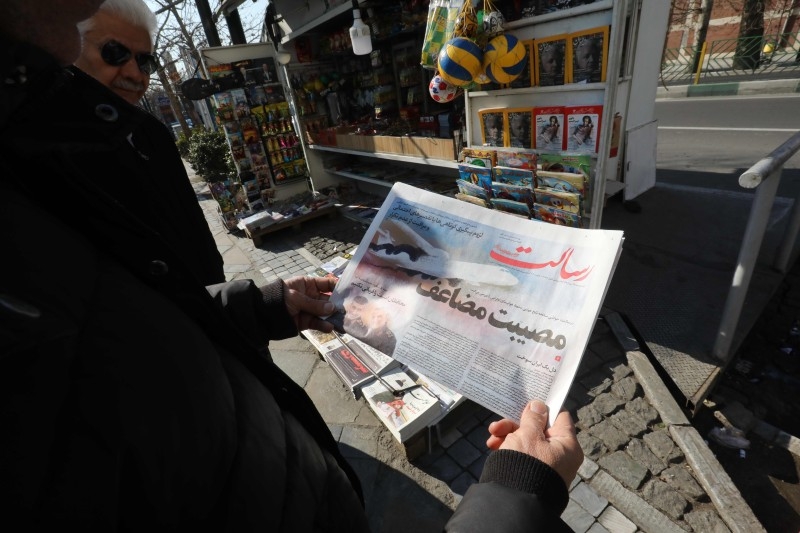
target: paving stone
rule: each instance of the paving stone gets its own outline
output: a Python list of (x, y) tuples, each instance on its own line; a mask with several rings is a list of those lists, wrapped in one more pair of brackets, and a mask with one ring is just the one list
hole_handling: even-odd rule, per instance
[(444, 454), (435, 460), (426, 470), (428, 472), (433, 476), (448, 483), (452, 481), (462, 473), (463, 471), (462, 467), (448, 455)]
[[(479, 420), (474, 416), (468, 416), (455, 427), (463, 434), (466, 435), (474, 428), (480, 424)], [(486, 436), (488, 439), (488, 434)]]
[(625, 450), (634, 460), (643, 465), (654, 475), (657, 475), (666, 468), (666, 464), (653, 453), (641, 439), (635, 438), (628, 443)]
[(594, 399), (594, 397), (589, 395), (586, 389), (578, 380), (572, 382), (573, 383), (568, 393), (568, 398), (573, 401), (578, 405), (583, 406), (590, 404)]
[(338, 441), (341, 435), (343, 430), (343, 426), (334, 424), (326, 424), (335, 440)]
[[(354, 421), (363, 408), (371, 412), (369, 408), (352, 400), (352, 394), (329, 365), (323, 362), (317, 365), (305, 387), (306, 391), (323, 418), (329, 423), (344, 425)], [(373, 415), (374, 423), (381, 424)]]
[(626, 404), (626, 410), (637, 415), (649, 425), (655, 423), (659, 418), (659, 412), (643, 397), (637, 397)]
[(570, 500), (561, 516), (562, 520), (576, 533), (585, 533), (592, 525), (595, 521), (594, 517), (572, 500)]
[(422, 469), (426, 469), (430, 467), (436, 460), (446, 453), (444, 448), (439, 445), (440, 444), (435, 444), (432, 448), (431, 452), (423, 455), (415, 459), (412, 463), (416, 466)]
[(641, 531), (657, 533), (678, 533), (688, 529), (688, 525), (679, 526), (662, 512), (651, 505), (636, 493), (630, 490), (605, 471), (601, 469), (592, 479), (590, 485), (600, 494), (607, 498), (613, 506), (627, 517), (639, 527)]
[(581, 465), (578, 470), (578, 474), (583, 480), (591, 478), (599, 469), (599, 465), (587, 457), (585, 457)]
[(448, 448), (454, 443), (458, 441), (463, 436), (456, 428), (451, 428), (441, 432), (439, 436), (439, 443), (443, 448)]
[(590, 487), (585, 483), (579, 481), (570, 492), (570, 498), (580, 505), (582, 508), (595, 517), (599, 516), (608, 504), (608, 500), (599, 495)]
[(372, 457), (376, 457), (378, 444), (377, 435), (384, 429), (381, 427), (355, 427), (351, 425), (345, 425), (339, 439), (339, 446), (345, 458), (358, 457), (365, 455)]
[(490, 453), (488, 452), (482, 454), (476, 461), (469, 465), (468, 470), (475, 478), (479, 480), (482, 474), (485, 463)]
[(692, 500), (707, 500), (707, 496), (703, 488), (697, 483), (688, 466), (678, 465), (674, 465), (661, 472), (660, 479), (689, 499)]
[(611, 533), (635, 533), (637, 530), (637, 526), (613, 506), (608, 506), (598, 518), (598, 523), (602, 525)]
[(680, 520), (690, 505), (688, 501), (676, 491), (664, 482), (657, 479), (653, 479), (646, 483), (642, 490), (642, 495), (644, 499), (662, 511), (674, 520)]
[(634, 460), (626, 453), (621, 451), (617, 451), (598, 460), (599, 465), (607, 472), (625, 486), (632, 490), (638, 490), (648, 475), (648, 469)]
[(447, 454), (455, 460), (460, 465), (464, 468), (466, 468), (481, 456), (481, 452), (465, 439), (460, 439), (447, 448)]
[(577, 419), (576, 426), (582, 429), (587, 429), (593, 426), (603, 420), (603, 416), (592, 403), (581, 407), (577, 412)]
[(631, 375), (633, 371), (628, 365), (624, 364), (620, 364), (611, 368), (612, 374), (612, 378), (615, 382), (620, 380), (626, 377)]
[(476, 448), (482, 452), (488, 450), (486, 444), (489, 434), (485, 426), (481, 424), (473, 429), (466, 435), (466, 439)]
[(595, 522), (587, 531), (587, 533), (609, 533), (607, 529), (599, 523)]
[(684, 515), (683, 519), (695, 532), (710, 533), (730, 533), (729, 529), (715, 511), (705, 510), (700, 510), (696, 511), (692, 511)]
[(586, 431), (580, 431), (577, 436), (578, 441), (586, 457), (596, 461), (600, 457), (604, 455), (608, 452), (608, 449), (604, 443), (598, 438)]
[(591, 396), (596, 397), (609, 391), (613, 382), (604, 372), (594, 372), (585, 379), (581, 381), (588, 390), (588, 394)]
[(575, 414), (575, 410), (577, 409), (580, 404), (571, 397), (567, 396), (564, 401), (563, 406), (562, 404), (562, 409), (570, 412), (574, 418)]
[(599, 340), (593, 344), (592, 348), (608, 362), (619, 359), (623, 359), (625, 353), (614, 336), (602, 335), (598, 337)]
[(620, 431), (608, 418), (592, 427), (591, 433), (601, 440), (610, 451), (615, 451), (621, 449), (628, 441), (628, 435), (621, 431)]
[(668, 464), (679, 462), (683, 459), (683, 453), (669, 435), (666, 429), (662, 429), (643, 435), (643, 440), (655, 455), (663, 461)]
[(450, 489), (456, 494), (463, 496), (471, 485), (477, 482), (476, 478), (467, 472), (464, 472), (457, 477), (449, 484)]
[(633, 400), (637, 395), (641, 395), (641, 387), (634, 377), (629, 376), (623, 378), (619, 381), (615, 381), (611, 388), (611, 392), (626, 402)]
[(576, 378), (580, 378), (594, 372), (599, 368), (600, 368), (603, 362), (594, 352), (587, 350), (582, 357), (580, 364), (576, 373)]
[(602, 393), (596, 397), (593, 403), (596, 409), (604, 415), (609, 416), (625, 405), (625, 400), (622, 399), (610, 393)]
[(647, 423), (636, 415), (631, 413), (626, 410), (623, 410), (616, 413), (610, 417), (612, 424), (629, 437), (638, 437), (645, 433), (648, 429)]

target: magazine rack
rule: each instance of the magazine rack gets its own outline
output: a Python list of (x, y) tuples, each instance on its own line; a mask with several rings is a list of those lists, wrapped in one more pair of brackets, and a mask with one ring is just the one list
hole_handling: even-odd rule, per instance
[[(508, 87), (469, 91), (463, 101), (466, 123), (463, 130), (452, 131), (454, 148), (452, 156), (430, 155), (423, 141), (405, 143), (416, 147), (406, 150), (400, 137), (380, 139), (352, 135), (352, 131), (329, 122), (302, 139), (313, 186), (316, 190), (347, 187), (382, 199), (395, 181), (406, 181), (406, 177), (396, 175), (401, 171), (426, 177), (419, 184), (436, 190), (437, 177), (453, 182), (457, 177), (457, 152), (462, 146), (481, 147), (480, 110), (488, 108), (511, 109), (562, 106), (602, 106), (602, 116), (590, 187), (593, 191), (592, 204), (586, 207), (590, 222), (583, 227), (600, 228), (605, 198), (622, 190), (626, 200), (634, 198), (654, 185), (656, 128), (654, 104), (663, 39), (667, 30), (669, 3), (658, 0), (583, 0), (558, 3), (568, 8), (531, 16), (506, 23), (505, 30), (528, 45), (534, 68), (528, 70), (527, 80), (517, 80)], [(333, 56), (346, 63), (360, 60), (348, 48), (349, 42), (339, 42), (337, 52), (326, 54), (323, 65), (313, 53), (318, 36), (352, 24), (351, 2), (311, 0), (305, 9), (298, 9), (292, 0), (273, 0), (283, 33), (282, 45), (293, 52), (292, 61), (284, 70), (294, 89), (302, 89), (304, 73), (330, 69)], [(545, 86), (537, 76), (537, 57), (533, 46), (537, 40), (556, 39), (563, 36), (565, 49), (570, 49), (569, 37), (595, 42), (602, 36), (603, 57), (598, 76), (579, 79), (579, 69), (569, 70), (563, 84)], [(387, 40), (401, 53), (410, 36), (373, 36), (375, 49)], [(366, 175), (352, 169), (353, 165), (383, 169)], [(366, 145), (350, 145), (354, 139), (374, 141)], [(303, 109), (303, 102), (295, 101), (296, 110)], [(616, 139), (611, 136), (615, 128), (620, 133)], [(428, 80), (423, 79), (426, 98)], [(440, 144), (451, 139), (433, 139)], [(434, 71), (425, 70), (429, 79)], [(314, 125), (313, 115), (306, 116)], [(370, 2), (359, 2), (368, 8)], [(567, 83), (574, 74), (574, 83)]]

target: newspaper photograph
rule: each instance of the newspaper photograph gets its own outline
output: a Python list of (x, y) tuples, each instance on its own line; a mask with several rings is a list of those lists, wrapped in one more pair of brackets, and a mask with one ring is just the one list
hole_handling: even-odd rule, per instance
[(504, 417), (517, 421), (528, 400), (538, 398), (548, 402), (552, 424), (567, 394), (591, 334), (618, 259), (623, 240), (622, 231), (577, 229), (519, 218), (397, 182), (391, 190), (339, 280), (331, 298), (338, 310), (327, 319), (338, 328)]

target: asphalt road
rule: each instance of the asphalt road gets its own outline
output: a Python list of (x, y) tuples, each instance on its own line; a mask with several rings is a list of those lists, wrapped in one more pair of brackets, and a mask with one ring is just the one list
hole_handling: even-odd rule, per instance
[[(703, 97), (657, 100), (655, 110), (658, 121), (657, 182), (745, 192), (736, 182), (741, 173), (780, 145), (800, 129), (800, 95), (766, 95), (764, 96)], [(795, 197), (800, 191), (800, 152), (787, 161), (778, 196)]]

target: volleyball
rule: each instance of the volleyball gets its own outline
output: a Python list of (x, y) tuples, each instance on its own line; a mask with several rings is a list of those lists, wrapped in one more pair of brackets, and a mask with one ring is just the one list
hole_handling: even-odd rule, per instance
[(526, 47), (513, 35), (503, 34), (491, 39), (487, 45), (483, 55), (482, 68), (483, 73), (496, 83), (507, 84), (515, 80), (524, 70), (527, 60)]
[(464, 87), (470, 85), (473, 81), (474, 76), (481, 72), (483, 53), (480, 48), (471, 40), (459, 36), (446, 42), (439, 53), (438, 60), (439, 74), (444, 81), (456, 87)]
[(438, 74), (434, 75), (429, 84), (429, 92), (432, 99), (437, 102), (442, 103), (446, 103), (451, 101), (458, 96), (460, 89), (457, 87), (448, 83)]

